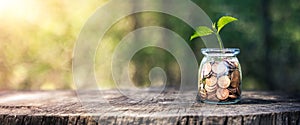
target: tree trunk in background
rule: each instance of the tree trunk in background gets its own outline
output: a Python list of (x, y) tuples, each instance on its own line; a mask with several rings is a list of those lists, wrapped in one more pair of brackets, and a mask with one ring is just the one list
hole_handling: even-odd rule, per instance
[(274, 90), (275, 88), (274, 84), (273, 86), (272, 83), (273, 83), (272, 78), (273, 71), (272, 69), (273, 67), (271, 61), (272, 63), (272, 52), (271, 48), (272, 44), (272, 23), (270, 15), (270, 0), (262, 0), (262, 14), (263, 24), (264, 36), (263, 41), (264, 39), (265, 53), (265, 83), (268, 85), (269, 89)]

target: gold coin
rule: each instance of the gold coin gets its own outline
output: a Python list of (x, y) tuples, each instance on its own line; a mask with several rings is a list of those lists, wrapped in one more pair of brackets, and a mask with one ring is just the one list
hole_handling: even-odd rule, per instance
[(221, 100), (226, 100), (228, 98), (229, 94), (229, 90), (227, 89), (220, 88), (218, 89), (217, 90), (216, 94), (218, 99)]
[(219, 75), (224, 73), (228, 71), (226, 70), (228, 70), (226, 64), (225, 66), (224, 62), (215, 62), (212, 66), (212, 71), (215, 73)]
[(219, 78), (217, 84), (218, 82), (219, 87), (224, 88), (228, 88), (230, 86), (230, 82), (231, 82), (228, 76), (223, 76)]
[(202, 68), (202, 72), (199, 74), (203, 74), (204, 76), (208, 75), (211, 71), (211, 64), (208, 62), (204, 64)]
[(215, 76), (211, 76), (211, 77), (206, 79), (205, 81), (206, 85), (211, 86), (212, 86), (216, 85), (217, 81), (217, 78)]

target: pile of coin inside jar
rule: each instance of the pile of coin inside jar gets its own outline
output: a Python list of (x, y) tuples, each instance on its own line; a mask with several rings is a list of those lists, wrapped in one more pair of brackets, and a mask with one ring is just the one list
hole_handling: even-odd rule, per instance
[(235, 100), (240, 98), (241, 92), (240, 88), (241, 82), (241, 76), (240, 72), (239, 63), (236, 61), (231, 60), (228, 58), (224, 58), (219, 61), (208, 61), (203, 63), (202, 67), (199, 72), (200, 76), (199, 81), (199, 91), (198, 95), (200, 95), (202, 101), (224, 102)]

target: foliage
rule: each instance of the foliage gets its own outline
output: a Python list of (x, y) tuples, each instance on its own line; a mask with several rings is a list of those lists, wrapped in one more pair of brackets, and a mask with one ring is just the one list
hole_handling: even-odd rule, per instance
[(6, 0), (1, 1), (0, 10), (0, 61), (0, 89), (61, 89), (74, 88), (74, 84), (72, 82), (72, 70), (71, 66), (72, 62), (72, 53), (74, 44), (82, 26), (83, 26), (86, 20), (95, 10), (98, 6), (102, 5), (105, 1), (92, 0), (88, 2), (82, 1), (72, 1), (48, 0), (44, 1), (32, 0), (28, 1), (20, 0), (21, 1), (13, 0)]
[[(35, 0), (25, 1), (13, 1), (6, 0), (0, 4), (0, 85), (0, 89), (67, 89), (74, 88), (72, 77), (72, 53), (75, 42), (81, 28), (90, 15), (100, 6), (107, 2), (94, 0), (86, 1), (81, 0), (73, 1), (48, 0), (42, 1)], [(240, 22), (223, 31), (221, 35), (224, 41), (227, 41), (224, 47), (236, 47), (240, 48), (241, 52), (238, 56), (242, 65), (243, 75), (243, 85), (244, 89), (253, 89), (257, 90), (266, 89), (294, 91), (300, 91), (300, 84), (298, 84), (300, 71), (300, 28), (299, 24), (300, 18), (300, 2), (289, 0), (284, 1), (276, 0), (271, 1), (263, 6), (262, 1), (245, 0), (241, 1), (199, 0), (192, 0), (197, 4), (214, 20), (223, 15), (232, 15), (239, 18)], [(129, 16), (121, 20), (111, 28), (104, 40), (103, 45), (106, 49), (98, 49), (96, 60), (96, 67), (95, 71), (97, 78), (103, 87), (114, 87), (110, 73), (110, 63), (102, 63), (110, 60), (111, 56), (115, 47), (118, 43), (126, 34), (139, 27), (153, 25), (166, 27), (177, 33), (187, 41), (189, 40), (194, 31), (193, 29), (180, 20), (168, 15), (148, 12)], [(180, 73), (175, 59), (167, 52), (152, 48), (146, 48), (134, 56), (131, 62), (131, 75), (135, 82), (144, 86), (149, 85), (148, 72), (153, 66), (159, 66), (166, 70), (169, 82), (175, 85), (180, 83)], [(188, 42), (195, 54), (198, 60), (203, 59), (199, 49), (205, 47), (200, 39), (193, 39), (200, 42)], [(265, 30), (266, 18), (270, 19), (270, 31)], [(263, 13), (264, 9), (269, 11), (269, 17), (265, 17)], [(265, 41), (266, 34), (270, 34), (271, 38), (269, 42)], [(221, 21), (218, 26), (220, 32), (223, 27)], [(193, 13), (186, 11), (182, 11), (182, 13)], [(267, 82), (267, 77), (273, 78)], [(211, 32), (206, 29), (205, 34)], [(266, 66), (272, 67), (267, 70)], [(112, 14), (118, 12), (109, 12)]]
[[(196, 30), (196, 31), (190, 38), (190, 40), (193, 40), (194, 38), (210, 35), (214, 33), (216, 36), (218, 40), (219, 46), (221, 49), (224, 48), (221, 38), (219, 34), (222, 28), (226, 25), (234, 21), (237, 21), (237, 19), (233, 17), (229, 16), (222, 16), (217, 22), (217, 23), (213, 23), (212, 25), (212, 29), (208, 28), (210, 27), (203, 26), (199, 26)], [(215, 25), (217, 24), (217, 26)]]

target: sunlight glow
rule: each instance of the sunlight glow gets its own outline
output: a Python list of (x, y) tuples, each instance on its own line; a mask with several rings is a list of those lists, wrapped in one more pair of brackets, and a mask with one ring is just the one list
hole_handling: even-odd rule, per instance
[(8, 20), (8, 21), (12, 19), (21, 20), (23, 20), (31, 22), (35, 21), (37, 16), (41, 11), (39, 11), (40, 5), (37, 5), (37, 3), (39, 3), (34, 0), (0, 0), (0, 19)]

